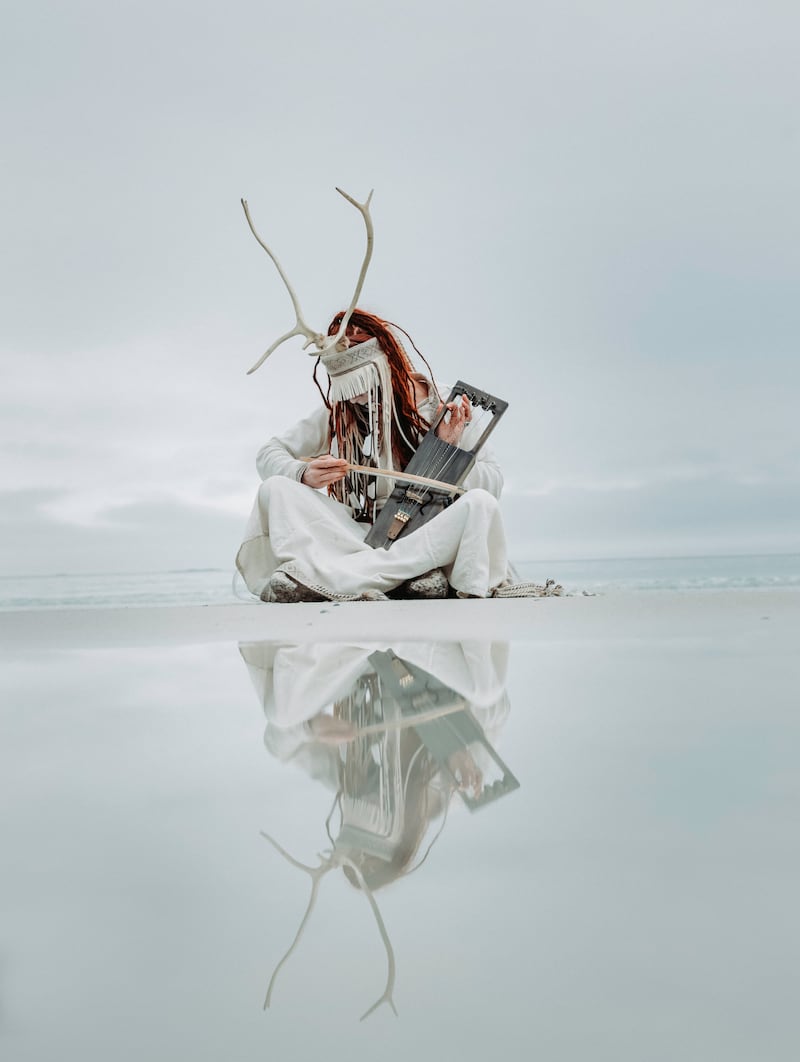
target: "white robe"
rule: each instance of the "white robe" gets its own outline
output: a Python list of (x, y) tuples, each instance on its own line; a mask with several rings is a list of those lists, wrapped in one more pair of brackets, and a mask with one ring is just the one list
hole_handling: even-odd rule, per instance
[[(464, 481), (467, 492), (430, 521), (395, 541), (389, 550), (371, 548), (364, 541), (369, 525), (355, 522), (351, 508), (298, 481), (306, 465), (299, 459), (329, 453), (328, 412), (323, 406), (283, 435), (272, 439), (259, 451), (256, 463), (262, 482), (235, 562), (252, 594), (261, 596), (277, 567), (329, 599), (348, 599), (371, 589), (386, 592), (432, 569), (441, 566), (454, 590), (482, 598), (507, 577), (506, 541), (497, 499), (502, 488), (502, 473), (486, 446), (478, 452), (474, 467)], [(437, 404), (431, 397), (419, 406), (421, 415), (431, 421)], [(378, 489), (379, 506), (391, 489), (381, 478)], [(463, 446), (470, 447), (470, 430), (479, 430), (477, 423), (464, 430)]]

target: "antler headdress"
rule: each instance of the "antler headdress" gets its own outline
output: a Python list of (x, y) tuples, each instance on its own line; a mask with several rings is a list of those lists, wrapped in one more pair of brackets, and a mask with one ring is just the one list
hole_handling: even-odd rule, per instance
[(313, 345), (312, 356), (316, 357), (342, 350), (343, 346), (339, 345), (346, 332), (350, 317), (358, 302), (373, 252), (374, 232), (370, 210), (373, 191), (369, 193), (365, 202), (361, 203), (338, 187), (338, 192), (361, 213), (366, 229), (366, 250), (353, 296), (336, 332), (332, 335), (314, 331), (305, 321), (298, 298), (277, 257), (256, 231), (245, 198), (241, 201), (248, 224), (255, 238), (273, 262), (291, 298), (296, 318), (295, 326), (271, 344), (258, 361), (248, 371), (248, 375), (257, 370), (269, 356), (282, 344), (295, 336), (305, 337), (304, 350)]
[[(305, 338), (303, 349), (320, 360), (328, 375), (329, 389), (325, 401), (331, 411), (330, 427), (338, 448), (338, 455), (351, 465), (347, 477), (330, 488), (330, 493), (366, 518), (371, 519), (378, 495), (387, 496), (395, 485), (391, 476), (380, 490), (371, 480), (371, 474), (363, 467), (364, 459), (384, 472), (401, 472), (428, 427), (417, 411), (411, 365), (390, 323), (356, 308), (373, 252), (374, 233), (370, 209), (372, 191), (362, 204), (338, 187), (338, 192), (361, 213), (366, 228), (366, 249), (354, 292), (345, 312), (336, 316), (328, 334), (313, 330), (306, 322), (296, 294), (275, 254), (255, 229), (246, 200), (242, 204), (248, 224), (255, 238), (273, 262), (291, 298), (295, 313), (295, 326), (273, 342), (248, 373), (253, 372), (283, 343), (295, 336)], [(351, 318), (361, 326), (369, 319), (369, 340), (352, 345), (346, 335)], [(350, 407), (348, 401), (364, 395), (363, 408)], [(382, 328), (381, 334), (371, 331), (377, 324)], [(386, 347), (391, 335), (391, 350)]]

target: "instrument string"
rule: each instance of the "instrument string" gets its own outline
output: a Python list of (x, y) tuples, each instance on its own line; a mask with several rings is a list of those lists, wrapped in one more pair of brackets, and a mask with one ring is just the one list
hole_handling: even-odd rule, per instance
[[(457, 453), (461, 448), (456, 444), (451, 444), (447, 443), (443, 440), (438, 440), (443, 444), (440, 448), (440, 462), (437, 466), (437, 475), (432, 478), (445, 479), (445, 473), (455, 458)], [(482, 426), (487, 417), (491, 415), (484, 407), (479, 407), (481, 412), (476, 423), (476, 428), (481, 428), (478, 438), (482, 433)]]
[[(443, 481), (447, 481), (446, 474), (455, 459), (458, 452), (463, 452), (459, 446), (434, 437), (432, 449), (428, 464), (421, 474)], [(411, 517), (416, 507), (422, 509), (431, 499), (434, 494), (434, 488), (408, 486), (405, 491), (413, 490), (417, 497), (412, 499), (406, 495), (398, 507), (398, 513)], [(477, 437), (480, 438), (486, 418), (495, 415), (483, 406), (479, 406), (481, 411), (475, 424), (477, 428), (481, 429)], [(476, 408), (473, 404), (472, 409)]]
[[(446, 479), (445, 474), (454, 460), (457, 453), (462, 449), (456, 444), (450, 444), (443, 440), (437, 440), (441, 445), (437, 446), (438, 456), (438, 461), (434, 460), (434, 467), (437, 474), (431, 478)], [(484, 421), (490, 414), (481, 406), (481, 413), (476, 423), (476, 427), (481, 428)], [(433, 457), (436, 458), (436, 450)]]

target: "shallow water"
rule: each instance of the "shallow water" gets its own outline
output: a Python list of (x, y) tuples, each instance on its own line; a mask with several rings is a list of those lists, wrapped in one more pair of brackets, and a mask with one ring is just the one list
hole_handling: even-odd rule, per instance
[[(800, 665), (790, 643), (765, 624), (762, 637), (497, 645), (477, 643), (283, 648), (221, 644), (185, 648), (24, 652), (4, 660), (0, 717), (0, 844), (3, 850), (0, 1050), (8, 1061), (277, 1057), (484, 1058), (501, 1050), (546, 1059), (779, 1060), (796, 1058), (796, 900), (800, 879), (797, 691)], [(386, 1005), (358, 1023), (385, 988), (388, 955), (367, 898), (336, 869), (327, 875), (303, 938), (277, 979), (269, 1011), (261, 1007), (272, 971), (294, 937), (307, 902), (310, 881), (260, 836), (266, 831), (297, 860), (314, 866), (331, 843), (324, 828), (335, 790), (337, 747), (310, 740), (308, 721), (333, 699), (342, 703), (377, 665), (374, 650), (395, 652), (398, 682), (416, 666), (430, 676), (441, 706), (467, 700), (486, 730), (475, 760), (489, 779), (492, 749), (520, 784), (472, 812), (452, 787), (449, 815), (423, 866), (374, 893), (396, 964), (395, 1016)], [(436, 815), (412, 863), (421, 856), (443, 821)], [(409, 801), (413, 783), (404, 784), (386, 804)]]

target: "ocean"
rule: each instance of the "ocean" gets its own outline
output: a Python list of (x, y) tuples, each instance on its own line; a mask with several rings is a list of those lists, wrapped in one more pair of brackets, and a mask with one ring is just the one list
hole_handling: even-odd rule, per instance
[[(541, 582), (550, 577), (561, 583), (567, 593), (611, 593), (619, 591), (734, 590), (767, 589), (800, 590), (800, 554), (769, 554), (763, 555), (594, 559), (569, 559), (546, 561), (517, 561), (515, 567), (520, 578)], [(230, 604), (252, 599), (231, 569), (208, 568), (164, 571), (0, 576), (0, 611), (63, 608), (91, 608)]]

